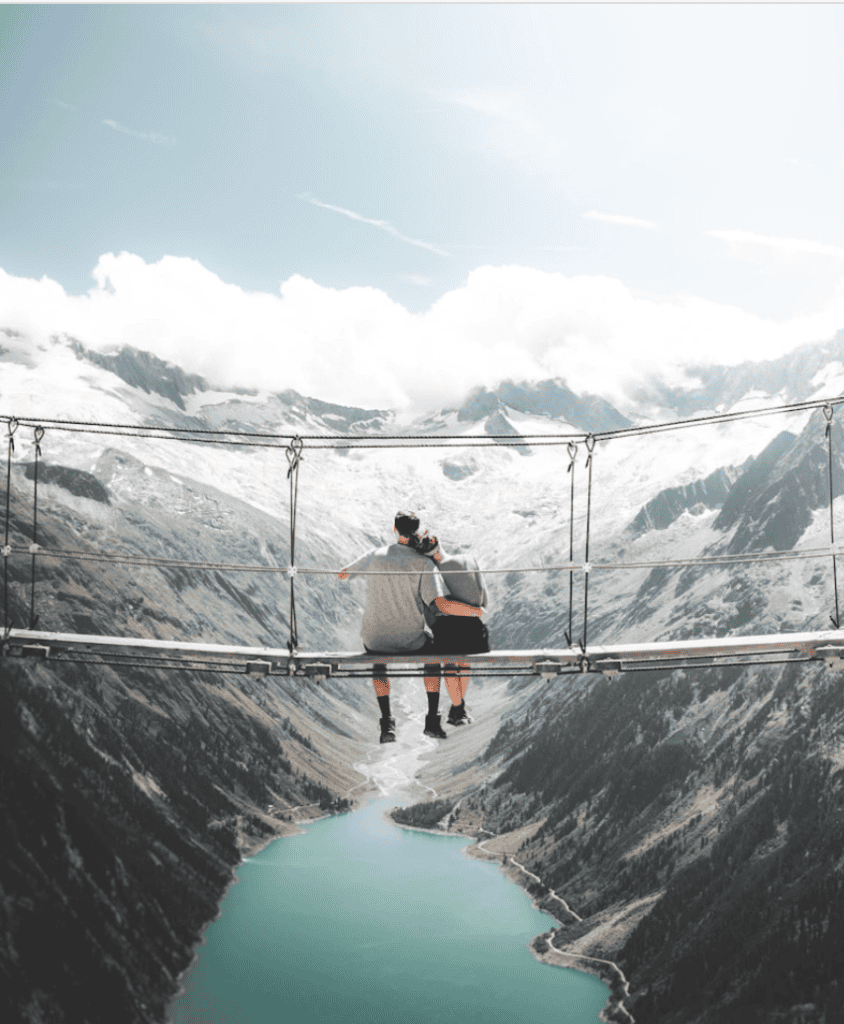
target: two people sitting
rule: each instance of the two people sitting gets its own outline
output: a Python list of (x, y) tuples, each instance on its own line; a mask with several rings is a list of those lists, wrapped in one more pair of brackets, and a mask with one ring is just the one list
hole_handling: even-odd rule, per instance
[[(469, 654), (489, 650), (487, 630), (481, 620), (488, 598), (476, 561), (469, 556), (445, 555), (435, 537), (419, 534), (419, 518), (412, 512), (398, 512), (394, 521), (395, 543), (369, 551), (337, 574), (340, 580), (367, 573), (367, 598), (361, 632), (366, 651), (375, 654)], [(447, 739), (439, 712), (441, 668), (438, 662), (424, 664), (424, 683), (428, 701), (424, 735)], [(456, 661), (445, 666), (446, 684), (452, 703), (447, 722), (455, 726), (469, 723), (464, 700), (469, 675), (458, 671), (469, 666), (464, 662)], [(395, 742), (395, 721), (390, 712), (390, 685), (386, 663), (373, 663), (372, 677), (381, 715), (381, 743)]]

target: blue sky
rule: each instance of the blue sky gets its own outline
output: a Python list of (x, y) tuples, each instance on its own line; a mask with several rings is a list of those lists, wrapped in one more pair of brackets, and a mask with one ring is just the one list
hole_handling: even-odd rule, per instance
[[(0, 6), (0, 256), (7, 314), (26, 318), (24, 295), (41, 302), (25, 280), (47, 279), (92, 308), (92, 290), (124, 295), (167, 276), (173, 292), (188, 289), (180, 274), (224, 305), (235, 289), (261, 300), (318, 289), (302, 308), (335, 302), (333, 359), (343, 316), (370, 323), (371, 352), (365, 325), (345, 340), (378, 364), (392, 344), (430, 346), (449, 309), (460, 308), (460, 333), (489, 320), (487, 374), (547, 375), (584, 360), (582, 349), (606, 333), (605, 310), (623, 293), (614, 324), (629, 301), (685, 310), (691, 339), (702, 302), (717, 323), (734, 322), (735, 340), (728, 346), (695, 335), (700, 358), (772, 354), (844, 325), (844, 131), (844, 9), (831, 5), (202, 4), (196, 5)], [(224, 357), (199, 336), (158, 327), (147, 346), (213, 372)], [(145, 341), (136, 311), (108, 324), (85, 320), (92, 344)], [(614, 352), (646, 352), (658, 364), (667, 353), (648, 346), (649, 318), (631, 313), (629, 338), (617, 337)], [(406, 402), (408, 368), (397, 368), (391, 386), (358, 390), (362, 399)], [(498, 320), (483, 311), (491, 293), (520, 308)], [(516, 340), (526, 321), (541, 323), (545, 339)], [(317, 364), (295, 379), (314, 392), (322, 379)], [(685, 328), (678, 326), (659, 344), (686, 350)], [(505, 359), (504, 323), (515, 329), (512, 353)], [(566, 293), (568, 306), (552, 311), (553, 295)], [(258, 373), (259, 351), (239, 379)]]

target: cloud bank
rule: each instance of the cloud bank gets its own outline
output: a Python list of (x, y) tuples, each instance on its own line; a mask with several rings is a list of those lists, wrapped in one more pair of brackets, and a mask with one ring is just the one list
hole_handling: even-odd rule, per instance
[(127, 344), (147, 350), (221, 387), (242, 386), (273, 390), (289, 388), (336, 403), (417, 411), (457, 405), (472, 386), (493, 386), (503, 378), (529, 379), (564, 378), (575, 391), (600, 394), (624, 409), (635, 386), (654, 376), (683, 387), (688, 366), (711, 363), (732, 365), (747, 359), (773, 359), (803, 343), (830, 338), (844, 323), (844, 296), (815, 315), (779, 323), (695, 297), (662, 299), (633, 292), (618, 280), (597, 276), (568, 276), (518, 266), (480, 267), (460, 287), (443, 295), (425, 313), (412, 313), (375, 288), (330, 289), (297, 275), (283, 282), (277, 294), (250, 292), (224, 281), (193, 259), (167, 256), (152, 264), (131, 253), (102, 255), (93, 271), (94, 285), (85, 295), (69, 296), (55, 280), (17, 278), (0, 270), (0, 324), (43, 339), (64, 332), (101, 351)]

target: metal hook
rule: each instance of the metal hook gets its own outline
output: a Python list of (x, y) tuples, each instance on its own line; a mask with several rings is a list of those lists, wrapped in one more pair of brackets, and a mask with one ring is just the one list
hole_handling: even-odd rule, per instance
[(302, 453), (304, 445), (302, 439), (296, 435), (291, 441), (286, 451), (289, 467), (287, 475), (289, 479), (294, 470), (298, 468), (298, 465), (302, 457)]
[(584, 442), (588, 453), (585, 467), (590, 468), (592, 463), (592, 455), (596, 444), (596, 440), (593, 434), (588, 434)]
[(825, 431), (825, 437), (830, 437), (834, 409), (829, 402), (823, 406), (823, 413), (826, 420)]
[(44, 436), (45, 430), (42, 426), (39, 425), (34, 428), (34, 443), (38, 457), (42, 455), (40, 443)]
[(569, 440), (567, 447), (568, 454), (570, 459), (570, 463), (566, 471), (570, 473), (574, 466), (577, 453), (577, 443)]
[(7, 422), (8, 438), (11, 453), (15, 451), (14, 435), (18, 428), (19, 422), (15, 417), (11, 417)]

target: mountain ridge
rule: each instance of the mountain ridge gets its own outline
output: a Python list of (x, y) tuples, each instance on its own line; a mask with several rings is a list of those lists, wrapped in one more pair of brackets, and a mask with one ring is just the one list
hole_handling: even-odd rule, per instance
[[(457, 765), (444, 750), (423, 776), (460, 804), (451, 824), (520, 836), (511, 854), (565, 898), (586, 923), (554, 931), (554, 946), (619, 961), (631, 984), (630, 1010), (645, 1024), (719, 1024), (727, 1020), (839, 1024), (844, 988), (825, 954), (825, 935), (840, 925), (823, 908), (840, 894), (844, 764), (841, 669), (790, 665), (575, 677), (566, 683), (512, 680), (503, 720), (482, 751)], [(819, 411), (598, 444), (592, 454), (589, 619), (579, 575), (569, 613), (569, 543), (578, 558), (586, 538), (584, 448), (531, 446), (531, 458), (500, 443), (457, 455), (440, 447), (340, 452), (304, 450), (295, 559), (302, 566), (334, 571), (388, 534), (394, 509), (413, 506), (447, 546), (471, 550), (488, 574), (490, 632), (496, 649), (564, 647), (568, 630), (594, 644), (826, 629), (835, 598), (831, 557), (704, 564), (720, 555), (829, 550), (830, 520), (825, 419)], [(130, 847), (94, 824), (130, 787), (134, 837), (183, 780), (183, 761), (147, 739), (162, 735), (174, 745), (182, 722), (219, 757), (195, 754), (203, 772), (214, 772), (225, 797), (207, 797), (189, 767), (187, 794), (167, 832), (180, 865), (221, 895), (242, 845), (276, 833), (294, 799), (336, 802), (375, 721), (371, 697), (332, 679), (317, 689), (185, 676), (183, 687), (143, 671), (121, 683), (103, 666), (77, 670), (3, 661), (3, 769), (14, 782), (2, 804), (8, 833), (22, 836), (13, 880), (1, 881), (12, 921), (0, 946), (0, 971), (12, 978), (26, 1024), (84, 1003), (84, 994), (36, 971), (25, 900), (47, 921), (52, 899), (82, 898), (85, 916), (101, 914), (96, 877), (74, 865), (83, 842), (111, 880)], [(41, 443), (48, 481), (38, 499), (45, 545), (114, 553), (154, 553), (200, 563), (289, 564), (289, 489), (283, 452), (141, 438), (74, 435), (48, 429)], [(287, 592), (275, 574), (226, 574), (201, 567), (113, 572), (39, 558), (37, 609), (45, 628), (284, 645), (289, 628)], [(65, 418), (310, 433), (381, 430), (397, 424), (392, 412), (307, 404), (295, 391), (272, 396), (192, 390), (180, 408), (169, 395), (134, 384), (114, 388), (115, 371), (90, 363), (79, 378), (67, 369), (83, 364), (64, 342), (43, 351), (6, 334), (0, 413), (55, 379), (69, 384), (50, 398)], [(136, 963), (124, 908), (118, 972), (97, 961), (98, 940), (75, 936), (114, 1007), (113, 1019), (160, 1021), (157, 1009), (191, 951), (210, 900), (188, 885), (156, 966)], [(358, 649), (363, 591), (339, 587), (329, 572), (297, 581), (300, 639), (310, 649)], [(432, 413), (423, 435), (459, 431), (484, 439), (491, 417), (500, 416), (518, 441), (549, 416), (515, 409), (496, 394), (476, 421)], [(28, 547), (32, 524), (31, 458), (21, 431), (10, 469), (14, 546)], [(9, 559), (11, 610), (16, 622), (27, 620), (30, 557)], [(834, 518), (844, 513), (844, 436), (832, 418)], [(44, 888), (26, 873), (42, 834), (49, 837), (55, 888)], [(49, 822), (66, 820), (72, 797), (83, 807), (70, 843)], [(219, 714), (230, 704), (237, 712), (236, 742), (228, 740)], [(204, 726), (181, 701), (180, 688), (208, 712)], [(33, 799), (43, 811), (32, 834), (21, 829)], [(820, 371), (805, 361), (792, 367), (807, 388)], [(276, 757), (274, 796), (260, 780)], [(789, 975), (777, 950), (801, 965), (802, 977)], [(108, 506), (84, 491), (95, 481), (107, 492)], [(766, 906), (768, 885), (778, 902), (766, 918), (753, 909)], [(602, 561), (638, 567), (600, 572)], [(161, 387), (189, 388), (175, 373)], [(671, 558), (691, 564), (648, 567)]]

